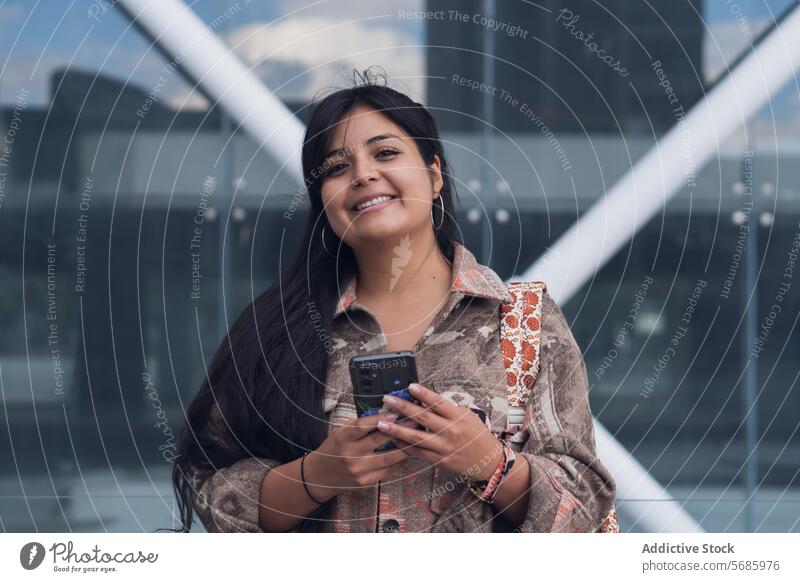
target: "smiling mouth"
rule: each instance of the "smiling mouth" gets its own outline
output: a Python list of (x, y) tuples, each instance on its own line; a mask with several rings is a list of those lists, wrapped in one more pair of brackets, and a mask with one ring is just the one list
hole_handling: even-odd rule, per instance
[(351, 208), (351, 211), (355, 212), (359, 212), (380, 204), (382, 204), (391, 200), (398, 198), (400, 196), (394, 195), (381, 195), (359, 204)]

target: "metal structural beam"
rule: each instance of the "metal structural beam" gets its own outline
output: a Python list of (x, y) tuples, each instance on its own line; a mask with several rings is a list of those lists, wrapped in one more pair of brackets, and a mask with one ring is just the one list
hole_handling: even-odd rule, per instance
[[(582, 286), (680, 189), (689, 163), (697, 170), (713, 155), (722, 140), (744, 124), (793, 74), (800, 59), (800, 10), (795, 9), (733, 72), (701, 101), (670, 131), (599, 201), (582, 217), (531, 268), (510, 280), (536, 279), (545, 280), (554, 299), (562, 305)], [(304, 131), (303, 125), (232, 52), (194, 12), (179, 0), (118, 0), (121, 6), (208, 94), (272, 156), (288, 168), (302, 183), (299, 157)], [(626, 506), (626, 515), (634, 517), (644, 530), (663, 532), (684, 532), (703, 531), (698, 524), (600, 424), (594, 421), (598, 451), (614, 476), (622, 499), (647, 499), (649, 504)], [(570, 258), (568, 264), (553, 260), (554, 256)], [(693, 158), (686, 160), (687, 147)]]
[(793, 78), (800, 63), (800, 7), (796, 7), (741, 62), (681, 119), (601, 198), (578, 220), (529, 268), (510, 280), (543, 280), (548, 282), (548, 291), (559, 304), (565, 303), (645, 225), (703, 166), (718, 151), (720, 144), (768, 103), (771, 96)]
[(181, 0), (118, 0), (119, 7), (191, 78), (240, 126), (274, 159), (287, 169), (298, 184), (302, 183), (300, 153), (305, 129), (304, 125), (242, 62), (224, 42)]
[[(617, 486), (618, 513), (636, 524), (636, 529), (648, 532), (681, 533), (702, 533), (703, 529), (684, 509), (614, 437), (594, 418), (595, 437), (598, 456), (614, 478)], [(625, 532), (625, 520), (620, 518), (621, 530)]]

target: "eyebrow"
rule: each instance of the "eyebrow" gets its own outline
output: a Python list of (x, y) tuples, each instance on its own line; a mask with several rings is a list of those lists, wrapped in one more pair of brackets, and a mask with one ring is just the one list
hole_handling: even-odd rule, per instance
[[(390, 133), (376, 135), (370, 138), (365, 142), (365, 146), (375, 142), (392, 138), (401, 139), (399, 136)], [(338, 153), (344, 152), (344, 148), (339, 148), (332, 150), (325, 155), (325, 159), (329, 158)]]

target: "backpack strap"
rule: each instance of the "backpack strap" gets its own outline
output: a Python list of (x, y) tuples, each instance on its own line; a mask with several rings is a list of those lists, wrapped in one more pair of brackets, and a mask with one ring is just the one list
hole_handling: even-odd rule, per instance
[(508, 403), (507, 424), (502, 436), (515, 451), (520, 451), (528, 435), (526, 429), (526, 406), (539, 370), (539, 357), (541, 338), (542, 297), (547, 284), (540, 281), (533, 282), (523, 281), (507, 283), (507, 288), (513, 299), (511, 303), (503, 304), (501, 308), (501, 348), (506, 374), (506, 390)]
[[(501, 436), (517, 453), (521, 450), (529, 435), (526, 429), (529, 420), (526, 416), (527, 403), (539, 370), (539, 357), (540, 353), (543, 293), (547, 288), (546, 283), (540, 281), (532, 282), (508, 282), (507, 287), (514, 300), (509, 304), (503, 304), (501, 308), (501, 348), (506, 374), (507, 395), (508, 403), (507, 426)], [(616, 509), (613, 505), (596, 531), (600, 533), (620, 533)]]

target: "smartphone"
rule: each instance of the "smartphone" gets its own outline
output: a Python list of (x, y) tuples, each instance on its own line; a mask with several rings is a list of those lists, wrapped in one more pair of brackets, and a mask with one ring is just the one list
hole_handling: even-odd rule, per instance
[[(349, 367), (355, 403), (358, 417), (367, 416), (390, 411), (384, 406), (383, 399), (384, 395), (390, 394), (417, 404), (421, 403), (408, 392), (409, 383), (418, 382), (416, 362), (413, 353), (409, 351), (404, 351), (353, 357), (349, 360)], [(393, 441), (374, 450), (380, 453), (397, 447)], [(398, 420), (405, 418), (402, 414)]]

